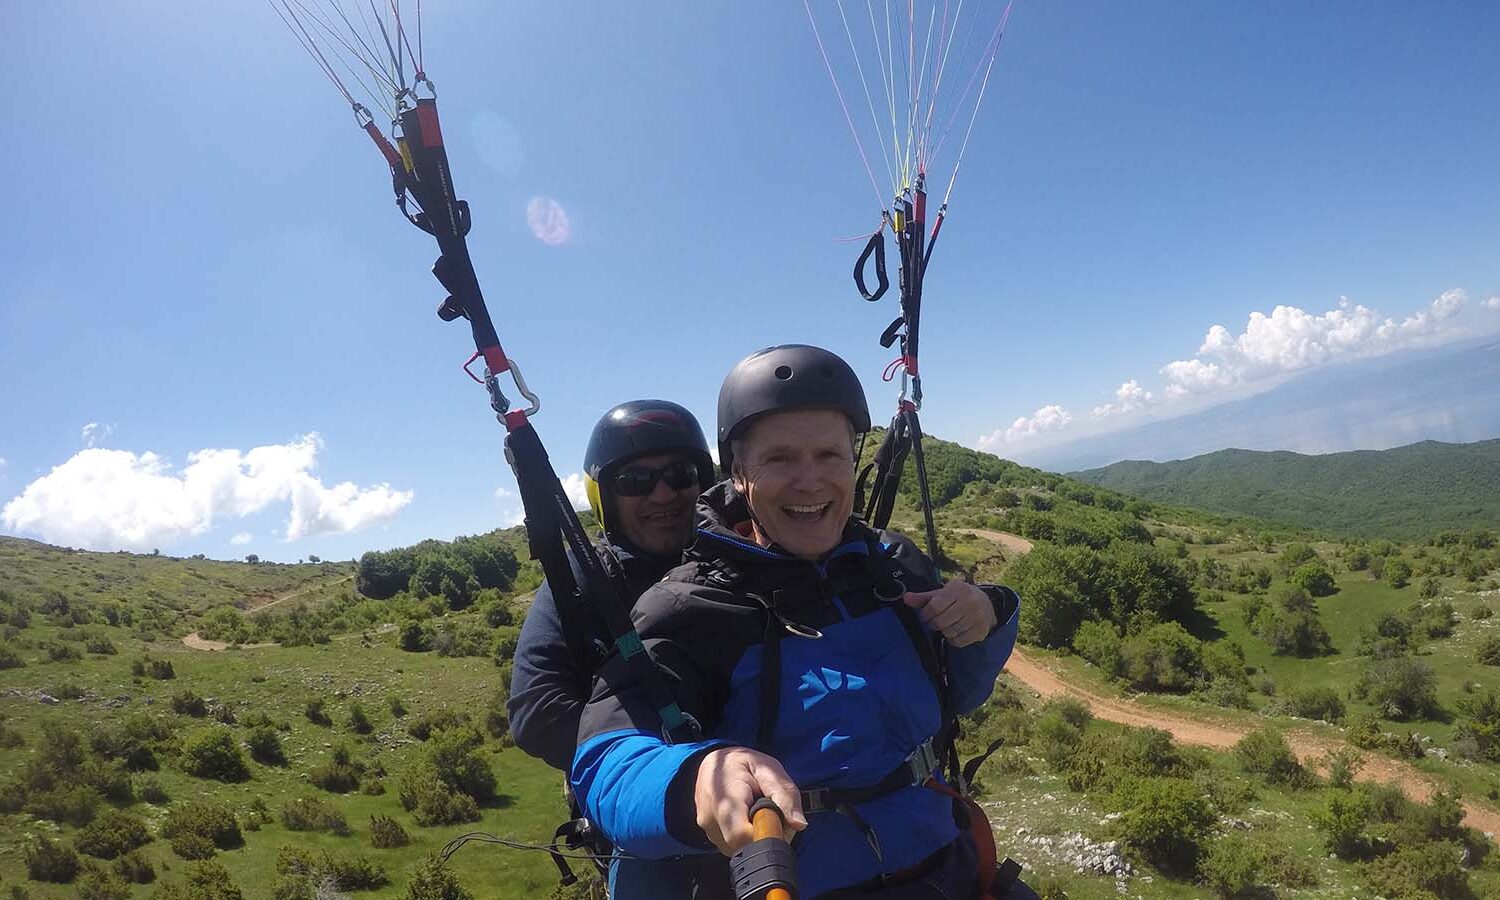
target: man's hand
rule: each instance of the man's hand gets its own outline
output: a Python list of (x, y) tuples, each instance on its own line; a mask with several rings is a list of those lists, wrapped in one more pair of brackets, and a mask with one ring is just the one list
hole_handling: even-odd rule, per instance
[(907, 605), (917, 610), (923, 623), (932, 631), (940, 632), (953, 647), (963, 647), (983, 640), (997, 624), (996, 613), (988, 595), (977, 586), (961, 581), (950, 581), (935, 591), (921, 592), (907, 592), (903, 598)]
[(794, 832), (807, 828), (807, 823), (800, 806), (800, 792), (778, 761), (769, 756), (747, 748), (731, 747), (714, 750), (703, 757), (698, 770), (694, 794), (697, 823), (717, 849), (727, 857), (752, 841), (749, 809), (759, 797), (768, 797), (782, 809), (787, 828)]

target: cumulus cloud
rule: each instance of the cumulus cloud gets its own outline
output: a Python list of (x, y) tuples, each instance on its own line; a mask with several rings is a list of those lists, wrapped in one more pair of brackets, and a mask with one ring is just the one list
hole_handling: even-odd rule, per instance
[(161, 455), (99, 448), (86, 448), (29, 485), (0, 510), (0, 523), (15, 531), (33, 533), (50, 542), (101, 549), (145, 549), (209, 531), (218, 520), (239, 518), (256, 513), (277, 502), (291, 505), (284, 535), (291, 542), (314, 534), (351, 532), (389, 519), (410, 502), (414, 494), (382, 484), (361, 488), (348, 481), (328, 486), (314, 473), (322, 441), (315, 432), (290, 443), (248, 449), (205, 449), (189, 454), (187, 466), (178, 473)]
[(1500, 309), (1500, 296), (1493, 296), (1484, 301), (1483, 306), (1489, 309)]
[(537, 239), (551, 246), (559, 246), (567, 242), (571, 235), (571, 227), (569, 219), (563, 207), (555, 200), (549, 197), (538, 196), (532, 199), (528, 204), (526, 212), (528, 226)]
[(1141, 386), (1136, 380), (1132, 379), (1123, 383), (1115, 392), (1115, 402), (1100, 405), (1093, 408), (1092, 415), (1096, 418), (1105, 418), (1130, 412), (1150, 406), (1156, 402), (1155, 395)]
[[(1292, 374), (1326, 364), (1435, 345), (1463, 336), (1462, 313), (1469, 300), (1464, 289), (1446, 290), (1415, 313), (1397, 321), (1342, 297), (1334, 309), (1314, 314), (1290, 305), (1277, 305), (1270, 313), (1252, 312), (1243, 331), (1236, 335), (1223, 325), (1211, 326), (1194, 356), (1169, 362), (1158, 370), (1165, 384), (1153, 391), (1131, 378), (1114, 390), (1114, 400), (1092, 408), (1091, 424), (1079, 423), (1059, 404), (1051, 404), (976, 439), (975, 446), (983, 450), (1073, 428), (1107, 429), (1104, 420), (1147, 411), (1200, 406), (1271, 386)], [(1478, 305), (1488, 309), (1500, 309), (1500, 296), (1492, 296)]]
[(575, 510), (585, 510), (590, 508), (585, 481), (585, 476), (581, 473), (571, 473), (561, 480), (564, 491), (572, 503)]
[(988, 449), (1007, 443), (1030, 439), (1045, 433), (1058, 431), (1065, 428), (1073, 421), (1073, 417), (1061, 405), (1053, 404), (1038, 409), (1029, 417), (1018, 417), (1009, 428), (996, 430), (979, 438), (978, 443), (979, 449)]
[(1467, 302), (1464, 290), (1454, 289), (1443, 292), (1425, 308), (1399, 322), (1342, 297), (1336, 308), (1316, 315), (1293, 306), (1277, 305), (1269, 315), (1253, 311), (1243, 332), (1234, 336), (1223, 325), (1212, 325), (1194, 358), (1170, 362), (1159, 371), (1167, 381), (1165, 392), (1169, 399), (1206, 394), (1261, 382), (1339, 360), (1372, 356), (1435, 343), (1452, 336), (1451, 321)]
[(238, 546), (249, 544), (253, 539), (253, 535), (247, 532), (238, 532), (231, 537), (229, 541), (231, 545)]
[(81, 430), (80, 440), (85, 447), (94, 448), (114, 434), (114, 426), (100, 423), (89, 422)]

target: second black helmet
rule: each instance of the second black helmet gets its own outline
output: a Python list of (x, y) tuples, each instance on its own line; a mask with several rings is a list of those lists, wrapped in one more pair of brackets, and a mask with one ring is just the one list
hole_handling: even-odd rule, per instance
[(736, 364), (725, 378), (718, 400), (718, 440), (721, 469), (728, 474), (732, 464), (731, 442), (755, 419), (768, 413), (801, 409), (830, 409), (843, 413), (852, 423), (857, 434), (870, 431), (870, 415), (862, 385), (852, 369), (843, 359), (828, 350), (804, 344), (785, 344), (757, 351)]

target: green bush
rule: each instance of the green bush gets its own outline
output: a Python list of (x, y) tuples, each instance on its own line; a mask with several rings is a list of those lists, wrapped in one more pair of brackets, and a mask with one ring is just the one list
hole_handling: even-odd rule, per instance
[(1383, 716), (1398, 721), (1435, 716), (1439, 712), (1435, 676), (1431, 667), (1408, 656), (1401, 655), (1380, 659), (1372, 659), (1366, 666), (1354, 688), (1355, 697), (1369, 700)]
[(104, 859), (112, 859), (146, 844), (152, 839), (144, 821), (123, 811), (109, 809), (100, 814), (82, 830), (76, 841), (77, 849), (88, 855)]
[(50, 840), (44, 836), (40, 836), (26, 848), (24, 857), (28, 875), (32, 880), (55, 883), (71, 883), (77, 875), (80, 865), (78, 856), (74, 849)]
[(1125, 639), (1121, 647), (1123, 673), (1134, 688), (1141, 690), (1183, 693), (1189, 691), (1205, 674), (1202, 642), (1190, 634), (1177, 622), (1165, 622)]
[(1474, 607), (1470, 613), (1470, 618), (1477, 621), (1486, 620), (1494, 615), (1494, 609), (1486, 603), (1481, 602)]
[(1283, 694), (1271, 707), (1272, 713), (1308, 719), (1318, 719), (1332, 723), (1339, 723), (1346, 713), (1345, 706), (1336, 689), (1327, 686), (1311, 685), (1303, 687), (1296, 687)]
[(1097, 667), (1109, 678), (1119, 675), (1123, 665), (1121, 652), (1122, 642), (1118, 629), (1111, 623), (1103, 621), (1087, 621), (1080, 624), (1073, 637), (1073, 649), (1083, 658)]
[(25, 810), (38, 818), (82, 827), (92, 821), (103, 798), (97, 790), (85, 784), (74, 783), (70, 785), (33, 792), (26, 799)]
[(474, 900), (473, 894), (463, 887), (455, 875), (435, 852), (427, 856), (411, 873), (405, 900)]
[(0, 670), (10, 669), (23, 667), (25, 663), (15, 648), (6, 643), (0, 643)]
[(1085, 705), (1075, 699), (1065, 697), (1051, 700), (1040, 709), (1033, 726), (1030, 745), (1055, 770), (1063, 769), (1082, 741), (1084, 727), (1092, 717)]
[(357, 734), (370, 734), (373, 730), (373, 726), (363, 708), (357, 701), (350, 704), (350, 719), (349, 724), (350, 730)]
[(389, 699), (389, 709), (393, 718), (401, 718), (405, 716), (408, 711), (404, 702), (399, 696), (392, 695)]
[(90, 638), (86, 640), (85, 645), (87, 652), (99, 655), (115, 655), (118, 651), (114, 643), (106, 637), (99, 636)]
[(156, 776), (143, 776), (136, 779), (134, 787), (137, 795), (142, 801), (157, 805), (164, 805), (170, 802), (170, 797)]
[(1273, 728), (1261, 728), (1246, 734), (1234, 747), (1234, 755), (1246, 771), (1260, 776), (1272, 784), (1300, 785), (1306, 782), (1306, 773), (1298, 761), (1281, 733)]
[(1193, 872), (1204, 843), (1211, 833), (1216, 817), (1207, 798), (1192, 781), (1175, 778), (1142, 778), (1125, 781), (1114, 793), (1112, 802), (1121, 815), (1115, 824), (1121, 840), (1155, 865), (1171, 873), (1185, 875)]
[(1466, 898), (1472, 896), (1468, 882), (1468, 874), (1461, 863), (1467, 853), (1462, 845), (1449, 840), (1400, 846), (1393, 852), (1375, 859), (1364, 866), (1362, 873), (1365, 883), (1379, 895), (1392, 898)]
[(405, 830), (397, 821), (390, 817), (382, 815), (371, 816), (370, 825), (370, 838), (372, 846), (378, 849), (387, 849), (405, 846), (409, 843), (409, 836)]
[(1500, 666), (1500, 636), (1489, 636), (1482, 640), (1476, 653), (1477, 661), (1483, 665)]
[(1289, 576), (1289, 583), (1301, 589), (1313, 598), (1329, 596), (1336, 593), (1337, 589), (1332, 576), (1327, 567), (1321, 561), (1311, 561), (1298, 566)]
[(359, 855), (334, 855), (325, 852), (323, 860), (323, 870), (339, 891), (349, 891), (372, 890), (388, 885), (390, 879), (383, 865), (367, 856)]
[(1329, 793), (1323, 805), (1313, 811), (1311, 818), (1314, 826), (1323, 837), (1325, 849), (1343, 859), (1355, 859), (1368, 852), (1368, 842), (1364, 834), (1372, 815), (1372, 807), (1365, 792), (1336, 789)]
[(46, 642), (42, 646), (47, 654), (48, 660), (52, 662), (73, 662), (82, 659), (82, 654), (70, 644), (62, 642)]
[(359, 773), (354, 766), (347, 762), (335, 761), (315, 768), (308, 773), (308, 781), (315, 786), (331, 793), (345, 794), (358, 789), (360, 781)]
[(286, 766), (288, 761), (278, 733), (274, 728), (268, 725), (259, 725), (251, 729), (246, 742), (253, 760), (264, 765), (279, 766)]
[(325, 831), (342, 836), (351, 833), (342, 812), (329, 800), (317, 797), (305, 797), (289, 800), (283, 806), (281, 812), (281, 822), (290, 831)]
[(175, 694), (171, 700), (171, 707), (174, 712), (183, 715), (199, 718), (206, 716), (208, 712), (207, 704), (204, 698), (191, 691), (186, 689)]
[(249, 766), (233, 733), (228, 728), (211, 727), (197, 730), (189, 734), (183, 741), (181, 760), (183, 771), (193, 776), (227, 782), (241, 782), (250, 778)]
[(129, 900), (131, 893), (130, 886), (114, 873), (95, 864), (90, 864), (84, 867), (82, 877), (78, 879), (77, 888), (80, 900)]
[(195, 864), (189, 868), (183, 881), (162, 885), (153, 896), (153, 900), (244, 900), (244, 894), (234, 883), (227, 870), (218, 862), (210, 860)]
[(138, 884), (145, 884), (153, 882), (156, 876), (155, 869), (145, 857), (137, 851), (131, 851), (122, 855), (115, 860), (114, 867), (116, 873), (127, 882)]
[(398, 637), (398, 645), (402, 650), (410, 652), (425, 652), (431, 650), (433, 645), (433, 630), (425, 621), (409, 620), (402, 625)]
[(323, 698), (312, 698), (305, 703), (304, 714), (308, 721), (313, 724), (328, 727), (332, 722), (325, 709), (325, 702)]
[(226, 850), (237, 848), (243, 844), (243, 837), (235, 814), (229, 806), (211, 801), (184, 801), (173, 805), (169, 810), (162, 825), (162, 836), (172, 839), (188, 835), (192, 835), (206, 841), (213, 847)]
[(444, 708), (427, 713), (412, 720), (407, 726), (408, 733), (419, 740), (428, 741), (434, 732), (469, 724), (469, 718), (467, 714), (451, 708)]
[(1199, 863), (1198, 872), (1203, 882), (1218, 897), (1228, 900), (1247, 900), (1258, 897), (1261, 892), (1261, 874), (1265, 868), (1265, 855), (1259, 846), (1243, 836), (1229, 833), (1213, 843)]
[(416, 824), (423, 827), (466, 823), (479, 820), (481, 816), (477, 803), (469, 795), (457, 792), (439, 779), (429, 763), (423, 760), (410, 767), (401, 777), (398, 783), (398, 797), (404, 809), (411, 813)]

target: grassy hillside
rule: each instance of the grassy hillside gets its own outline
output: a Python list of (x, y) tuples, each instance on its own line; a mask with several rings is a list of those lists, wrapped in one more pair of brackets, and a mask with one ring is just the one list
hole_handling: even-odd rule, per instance
[[(558, 775), (511, 747), (503, 709), (511, 650), (537, 574), (518, 528), (455, 542), (429, 542), (363, 557), (359, 563), (276, 565), (83, 552), (0, 538), (0, 888), (15, 897), (306, 900), (353, 895), (421, 900), (445, 895), (423, 871), (428, 854), (470, 829), (530, 843), (547, 841), (563, 814)], [(1023, 633), (1035, 654), (1101, 696), (1139, 692), (1134, 708), (1298, 731), (1315, 711), (1337, 720), (1319, 733), (1413, 765), (1481, 805), (1500, 797), (1500, 696), (1500, 668), (1477, 663), (1489, 640), (1500, 559), (1493, 537), (1478, 532), (1417, 543), (1315, 541), (1297, 529), (1163, 505), (932, 440), (928, 452), (947, 567), (1017, 585), (1026, 599)], [(1027, 865), (1027, 880), (1049, 898), (1500, 896), (1500, 879), (1485, 839), (1458, 825), (1454, 795), (1416, 805), (1387, 790), (1326, 780), (1290, 760), (1270, 731), (1230, 754), (1175, 745), (1166, 733), (1091, 720), (1085, 709), (1006, 688), (966, 723), (967, 753), (1005, 738), (979, 779), (1002, 849)], [(478, 898), (584, 897), (582, 888), (559, 892), (547, 855), (471, 844), (442, 869)], [(1273, 645), (1286, 616), (1253, 617), (1297, 578), (1319, 587), (1311, 608), (1330, 638), (1320, 652), (1301, 657)], [(1434, 705), (1399, 715), (1361, 685), (1370, 666), (1389, 657), (1414, 661), (1429, 670)], [(1403, 648), (1364, 652), (1367, 633), (1386, 614), (1417, 637)], [(216, 807), (236, 822), (238, 839), (195, 838)], [(895, 522), (914, 536), (920, 531), (909, 478)], [(1304, 687), (1328, 686), (1341, 708), (1312, 710)], [(993, 533), (1017, 533), (1036, 544), (1026, 556)], [(120, 862), (100, 855), (143, 841)]]
[(1467, 444), (1449, 444), (1429, 441), (1383, 451), (1361, 451), (1312, 456), (1288, 452), (1228, 450), (1168, 463), (1129, 461), (1073, 474), (1082, 481), (1166, 503), (1196, 507), (1225, 514), (1252, 516), (1342, 534), (1403, 540), (1420, 539), (1446, 529), (1493, 527), (1500, 519), (1500, 439)]

